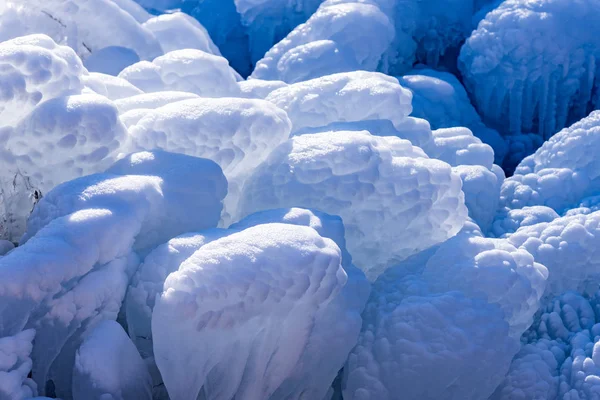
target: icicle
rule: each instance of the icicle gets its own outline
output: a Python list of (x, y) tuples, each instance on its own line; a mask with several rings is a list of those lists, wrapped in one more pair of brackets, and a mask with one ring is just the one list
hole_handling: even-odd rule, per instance
[(522, 114), (521, 119), (522, 117), (521, 132), (531, 132), (533, 127), (535, 104), (536, 99), (534, 99), (533, 94), (533, 83), (529, 80), (525, 80), (523, 84)]
[(511, 134), (520, 134), (521, 132), (522, 109), (523, 105), (523, 93), (524, 89), (522, 81), (517, 80), (510, 91), (509, 110), (509, 130)]
[(550, 76), (546, 105), (547, 106), (546, 117), (544, 122), (543, 129), (540, 129), (540, 133), (546, 141), (547, 139), (555, 133), (556, 121), (557, 95), (557, 84), (559, 77), (557, 72), (555, 70)]
[(547, 115), (548, 107), (549, 80), (550, 78), (548, 74), (543, 74), (540, 82), (539, 80), (537, 85), (542, 87), (537, 89), (540, 93), (540, 99), (538, 107), (538, 133), (543, 134), (545, 127)]

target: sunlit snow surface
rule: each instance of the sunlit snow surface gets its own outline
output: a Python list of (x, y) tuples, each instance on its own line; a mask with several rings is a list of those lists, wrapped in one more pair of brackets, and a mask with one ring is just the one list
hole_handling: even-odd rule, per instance
[(51, 399), (84, 400), (599, 400), (600, 394), (600, 120), (599, 104), (600, 2), (592, 0), (0, 0), (0, 400)]

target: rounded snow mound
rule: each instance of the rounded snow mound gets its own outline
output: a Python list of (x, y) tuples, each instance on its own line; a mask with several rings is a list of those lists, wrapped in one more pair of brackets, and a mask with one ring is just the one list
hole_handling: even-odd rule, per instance
[(590, 295), (596, 291), (600, 282), (600, 258), (599, 254), (600, 226), (600, 212), (595, 212), (587, 215), (582, 214), (557, 218), (549, 222), (543, 222), (533, 225), (522, 227), (509, 237), (509, 241), (514, 245), (528, 251), (539, 262), (548, 268), (549, 274), (545, 296), (555, 297), (568, 290), (572, 290)]
[(230, 68), (226, 59), (218, 55), (211, 54), (198, 49), (184, 49), (170, 52), (154, 59), (152, 62), (142, 61), (125, 68), (118, 76), (128, 81), (145, 92), (170, 91), (178, 91), (191, 92), (204, 97), (223, 97), (237, 94), (239, 90), (237, 83), (237, 75), (234, 70)]
[(384, 136), (396, 136), (409, 140), (415, 145), (425, 148), (431, 140), (431, 132), (427, 124), (423, 125), (410, 117), (412, 96), (410, 91), (400, 86), (397, 79), (380, 73), (361, 71), (334, 74), (286, 86), (271, 92), (266, 98), (287, 112), (293, 124), (293, 135), (316, 131), (324, 131), (328, 127), (334, 130), (368, 130), (373, 134)]
[(459, 65), (467, 87), (485, 122), (501, 130), (503, 134), (537, 133), (547, 139), (558, 130), (585, 116), (588, 109), (597, 107), (597, 66), (600, 54), (600, 26), (597, 22), (600, 5), (596, 0), (584, 0), (574, 3), (569, 0), (506, 0), (489, 13), (467, 40), (460, 53)]
[(281, 41), (273, 46), (256, 65), (251, 77), (266, 80), (280, 80), (291, 83), (319, 77), (338, 72), (357, 70), (376, 70), (382, 55), (390, 44), (394, 36), (394, 28), (388, 17), (376, 5), (369, 2), (349, 2), (347, 3), (331, 4), (325, 3), (304, 23), (297, 27)]
[(350, 355), (344, 370), (343, 399), (354, 400), (370, 399), (387, 400), (397, 399), (400, 392), (405, 398), (434, 399), (478, 400), (488, 396), (502, 379), (518, 346), (517, 341), (509, 337), (507, 324), (499, 307), (487, 303), (483, 300), (470, 298), (457, 291), (437, 294), (430, 293), (425, 282), (414, 276), (408, 276), (403, 279), (386, 279), (387, 271), (374, 285), (371, 297), (363, 314), (363, 328), (358, 343)]
[(472, 105), (465, 89), (454, 74), (423, 68), (411, 70), (407, 75), (398, 78), (401, 85), (413, 93), (412, 104), (413, 110), (411, 114), (413, 117), (422, 118), (428, 121), (432, 129), (436, 130), (442, 128), (465, 127), (469, 128), (475, 136), (493, 148), (494, 154), (494, 163), (501, 165), (507, 153), (507, 145), (498, 132), (485, 126), (475, 109)]
[(82, 77), (86, 73), (81, 61), (70, 47), (57, 45), (49, 36), (39, 34), (21, 37), (0, 43), (0, 77), (2, 81), (2, 90), (0, 94), (0, 115), (2, 126), (9, 126), (14, 124), (41, 102), (52, 98), (77, 93), (83, 89)]
[(562, 130), (547, 141), (533, 154), (525, 158), (518, 166), (513, 176), (504, 182), (501, 193), (501, 204), (512, 209), (521, 208), (526, 206), (543, 205), (550, 207), (560, 214), (571, 208), (577, 207), (584, 198), (597, 194), (600, 190), (600, 166), (595, 158), (600, 149), (600, 112), (595, 111), (585, 118), (569, 127)]
[(116, 158), (117, 152), (126, 139), (127, 133), (125, 128), (118, 118), (118, 111), (113, 102), (102, 96), (96, 95), (72, 95), (74, 96), (58, 97), (41, 103), (15, 127), (5, 143), (5, 147), (14, 157), (16, 168), (31, 179), (33, 183), (45, 193), (60, 183), (85, 175), (103, 170)]
[(219, 50), (210, 37), (206, 29), (194, 18), (186, 14), (179, 12), (175, 12), (157, 16), (149, 19), (142, 24), (143, 27), (151, 32), (158, 41), (164, 53), (184, 49), (194, 49), (201, 50), (207, 53), (220, 56)]
[(199, 98), (172, 103), (148, 112), (134, 125), (129, 128), (129, 136), (133, 150), (159, 148), (168, 151), (186, 154), (211, 159), (220, 165), (229, 181), (229, 191), (225, 210), (230, 214), (236, 213), (237, 205), (242, 187), (246, 178), (268, 155), (275, 147), (287, 139), (292, 125), (285, 113), (270, 102), (256, 99), (225, 98), (215, 99)]
[(445, 240), (458, 232), (464, 223), (467, 214), (459, 176), (453, 174), (449, 165), (441, 161), (428, 158), (422, 150), (399, 138), (371, 136), (368, 132), (337, 131), (297, 136), (277, 147), (246, 182), (240, 204), (241, 216), (266, 209), (295, 206), (315, 209), (342, 216), (346, 228), (348, 248), (356, 263), (372, 279), (389, 266), (419, 251)]
[[(174, 398), (195, 397), (201, 393), (210, 398), (218, 395), (227, 398), (237, 397), (251, 400), (285, 398), (297, 398), (305, 392), (311, 398), (324, 398), (351, 345), (341, 355), (333, 337), (325, 335), (333, 315), (344, 318), (345, 311), (335, 300), (349, 279), (341, 266), (341, 250), (332, 240), (321, 237), (313, 228), (276, 223), (254, 226), (204, 245), (167, 278), (163, 292), (156, 302), (152, 318), (155, 358), (170, 396)], [(320, 374), (326, 374), (328, 379), (323, 379)]]

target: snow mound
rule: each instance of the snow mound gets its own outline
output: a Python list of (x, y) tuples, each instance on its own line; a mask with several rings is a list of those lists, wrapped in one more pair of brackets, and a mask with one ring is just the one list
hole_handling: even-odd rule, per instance
[(600, 240), (600, 212), (595, 212), (587, 215), (583, 214), (558, 218), (551, 221), (523, 227), (509, 237), (509, 241), (516, 246), (523, 248), (533, 255), (536, 260), (546, 266), (549, 272), (548, 284), (546, 290), (546, 296), (556, 296), (568, 290), (572, 290), (582, 293), (592, 294), (597, 290), (600, 283), (600, 277), (598, 263), (598, 240)]
[(156, 361), (172, 399), (193, 398), (197, 396), (254, 399), (296, 398), (305, 395), (309, 398), (323, 399), (352, 344), (343, 349), (335, 341), (352, 342), (348, 332), (343, 332), (341, 338), (334, 338), (327, 332), (332, 314), (341, 319), (350, 317), (347, 309), (337, 307), (341, 304), (335, 300), (349, 279), (342, 267), (340, 248), (331, 240), (320, 236), (315, 230), (308, 227), (274, 223), (254, 226), (204, 245), (167, 278), (164, 292), (156, 301), (152, 322)]
[(164, 283), (168, 275), (178, 270), (181, 264), (207, 243), (232, 233), (228, 230), (215, 228), (196, 233), (187, 233), (176, 237), (157, 247), (148, 254), (133, 277), (127, 294), (126, 307), (127, 324), (129, 335), (144, 359), (153, 357), (151, 319), (156, 297), (162, 293)]
[(600, 390), (600, 325), (598, 319), (600, 292), (588, 299), (575, 292), (567, 292), (555, 298), (539, 313), (534, 324), (524, 336), (524, 344), (512, 362), (509, 373), (490, 399), (495, 400), (522, 399), (592, 399), (597, 397)]
[(210, 54), (221, 56), (219, 50), (213, 42), (205, 28), (196, 20), (186, 14), (179, 12), (169, 14), (165, 14), (154, 17), (144, 22), (142, 26), (152, 32), (159, 42), (164, 53), (184, 49), (198, 49)]
[(204, 97), (223, 97), (240, 93), (237, 84), (237, 74), (230, 68), (226, 58), (195, 49), (184, 49), (170, 52), (162, 56), (155, 58), (152, 62), (142, 61), (125, 68), (118, 76), (128, 81), (145, 92), (172, 91), (178, 91), (191, 92)]
[(32, 362), (30, 355), (32, 348), (32, 342), (35, 336), (35, 330), (29, 329), (20, 332), (13, 336), (0, 337), (0, 399), (13, 400), (22, 400), (29, 399), (37, 394), (37, 386), (28, 376), (32, 367)]
[(433, 142), (428, 151), (429, 156), (446, 162), (452, 166), (454, 172), (460, 176), (463, 183), (462, 190), (465, 196), (465, 204), (469, 210), (469, 214), (479, 225), (486, 232), (493, 220), (498, 205), (501, 185), (504, 180), (504, 174), (500, 167), (493, 164), (494, 154), (490, 146), (482, 143), (480, 139), (476, 138), (468, 128), (446, 128), (433, 131)]
[(521, 227), (536, 225), (537, 223), (551, 222), (560, 216), (552, 209), (545, 206), (533, 206), (520, 209), (511, 209), (505, 208), (498, 211), (496, 215), (489, 231), (487, 232), (488, 236), (500, 238), (509, 236), (515, 232)]
[(148, 113), (129, 129), (130, 138), (134, 150), (158, 148), (173, 152), (182, 153), (213, 160), (221, 166), (229, 183), (229, 193), (226, 203), (226, 210), (228, 214), (236, 213), (237, 205), (242, 187), (246, 178), (268, 155), (274, 148), (288, 138), (291, 127), (291, 123), (284, 112), (269, 102), (263, 100), (231, 98), (209, 99), (202, 98), (182, 101), (166, 105)]
[(332, 4), (324, 3), (305, 23), (300, 25), (282, 40), (271, 48), (257, 64), (250, 77), (267, 80), (281, 80), (285, 82), (292, 83), (319, 77), (334, 73), (356, 70), (375, 70), (384, 52), (389, 46), (394, 36), (394, 28), (388, 17), (376, 5), (369, 2), (359, 3), (348, 3)]
[(60, 183), (85, 175), (101, 171), (113, 162), (121, 145), (126, 141), (127, 131), (118, 118), (118, 110), (110, 100), (98, 95), (74, 95), (51, 99), (40, 104), (16, 126), (5, 142), (5, 148), (14, 158), (14, 165), (11, 169), (17, 170), (29, 177), (31, 183), (45, 193)]
[[(204, 245), (218, 239), (250, 227), (270, 223), (281, 223), (311, 227), (323, 237), (327, 237), (335, 241), (342, 251), (342, 265), (348, 276), (348, 281), (340, 293), (332, 302), (335, 306), (330, 307), (325, 318), (331, 321), (317, 336), (322, 341), (329, 341), (329, 349), (338, 355), (329, 371), (323, 370), (322, 378), (313, 385), (320, 386), (330, 384), (356, 339), (361, 325), (360, 314), (368, 296), (370, 286), (363, 273), (351, 264), (351, 257), (345, 247), (344, 228), (340, 218), (315, 211), (293, 208), (289, 209), (271, 210), (251, 215), (226, 229), (212, 229), (181, 235), (158, 247), (148, 255), (133, 278), (127, 294), (126, 313), (129, 332), (138, 349), (150, 365), (154, 365), (151, 321), (156, 295), (162, 293), (165, 280), (169, 274), (177, 271), (182, 264)], [(323, 362), (320, 358), (311, 356), (302, 361), (304, 365), (313, 364), (315, 369)], [(160, 386), (162, 380), (159, 375), (154, 382), (155, 388)], [(347, 310), (343, 319), (337, 314), (341, 308)], [(316, 378), (302, 375), (306, 381)], [(306, 367), (309, 372), (313, 369)]]
[[(396, 399), (399, 392), (410, 398), (486, 399), (501, 381), (508, 370), (512, 358), (518, 351), (518, 339), (531, 323), (545, 287), (546, 270), (525, 250), (517, 249), (504, 240), (485, 239), (475, 223), (467, 222), (459, 234), (439, 245), (412, 256), (396, 266), (387, 269), (375, 282), (363, 316), (363, 326), (357, 345), (351, 353), (344, 369), (343, 391), (344, 399)], [(436, 380), (428, 379), (431, 373), (435, 374)]]
[(561, 131), (548, 140), (532, 155), (524, 159), (515, 170), (515, 174), (504, 182), (501, 193), (501, 203), (505, 206), (512, 209), (528, 206), (543, 205), (550, 207), (560, 214), (571, 208), (575, 207), (586, 197), (597, 194), (600, 190), (600, 168), (595, 156), (600, 148), (600, 112), (592, 112), (589, 116)]
[[(399, 394), (407, 398), (473, 400), (486, 398), (503, 378), (512, 357), (518, 349), (517, 341), (508, 336), (508, 327), (499, 308), (480, 299), (472, 299), (459, 292), (433, 294), (428, 291), (425, 283), (412, 275), (400, 280), (387, 280), (384, 273), (375, 284), (371, 297), (363, 314), (364, 322), (359, 342), (350, 355), (344, 371), (343, 396), (347, 400), (369, 399), (388, 400), (397, 399)], [(435, 380), (428, 378), (435, 374)]]
[(467, 214), (459, 177), (454, 174), (448, 164), (427, 157), (423, 151), (409, 142), (395, 137), (377, 137), (364, 132), (337, 131), (296, 136), (276, 148), (246, 182), (240, 204), (241, 216), (266, 209), (295, 206), (315, 209), (342, 216), (345, 225), (349, 250), (358, 266), (372, 279), (389, 266), (417, 252), (447, 239), (460, 230)]
[[(585, 0), (574, 3), (568, 0), (506, 0), (489, 13), (467, 40), (460, 53), (459, 63), (466, 85), (485, 122), (498, 129), (504, 134), (536, 133), (547, 139), (560, 129), (585, 116), (589, 110), (597, 107), (598, 103), (594, 92), (598, 89), (596, 80), (598, 58), (600, 54), (600, 30), (596, 17), (600, 10), (600, 4), (594, 0)], [(565, 21), (578, 21), (572, 24)]]
[(13, 125), (34, 108), (39, 103), (52, 98), (77, 93), (83, 88), (82, 76), (86, 73), (81, 61), (71, 49), (65, 46), (59, 46), (50, 37), (43, 35), (29, 35), (0, 43), (0, 73), (3, 89), (0, 95), (0, 115), (3, 127)]
[(410, 140), (415, 146), (427, 147), (431, 139), (431, 133), (429, 128), (411, 120), (409, 116), (412, 110), (411, 103), (412, 96), (409, 91), (400, 86), (397, 79), (380, 73), (360, 71), (335, 74), (286, 86), (271, 92), (266, 98), (287, 112), (293, 124), (293, 134), (300, 134), (316, 130), (323, 131), (327, 127), (337, 130), (351, 129), (368, 130), (373, 134), (384, 136), (396, 136)]
[[(402, 75), (408, 72), (417, 61), (436, 67), (440, 65), (455, 69), (456, 54), (463, 41), (470, 33), (477, 22), (478, 13), (484, 6), (493, 1), (453, 0), (447, 1), (441, 6), (437, 0), (416, 1), (412, 0), (387, 1), (373, 0), (330, 0), (322, 3), (314, 14), (303, 24), (299, 25), (281, 41), (273, 46), (256, 65), (251, 77), (272, 80), (281, 80), (292, 83), (340, 72), (355, 70), (381, 71), (393, 75)], [(251, 2), (256, 8), (264, 6), (265, 2)], [(262, 27), (261, 32), (271, 33), (268, 28)], [(294, 14), (289, 20), (303, 12)]]
[[(56, 388), (56, 396), (70, 397), (73, 361), (82, 338), (100, 320), (116, 319), (130, 278), (139, 263), (139, 257), (169, 238), (187, 231), (214, 227), (218, 221), (226, 183), (219, 167), (211, 161), (177, 154), (147, 152), (134, 154), (120, 161), (105, 174), (98, 174), (74, 180), (58, 186), (39, 202), (28, 222), (28, 229), (20, 246), (0, 259), (0, 336), (12, 336), (24, 329), (35, 328), (37, 332), (32, 354), (33, 363), (33, 378), (44, 395)], [(118, 176), (119, 172), (139, 175)]]
[(151, 400), (150, 375), (137, 350), (123, 329), (116, 321), (106, 320), (98, 324), (83, 341), (76, 354), (73, 372), (73, 400), (103, 399), (108, 398), (116, 400), (138, 399), (143, 400)]
[(269, 94), (275, 90), (286, 86), (287, 84), (281, 81), (269, 81), (257, 79), (251, 79), (238, 82), (240, 93), (239, 97), (250, 98), (265, 99)]
[(303, 0), (292, 2), (277, 0), (258, 1), (248, 0), (233, 0), (237, 11), (240, 15), (240, 22), (246, 28), (249, 44), (250, 59), (252, 63), (256, 63), (269, 49), (283, 38), (297, 26), (306, 21), (317, 9), (323, 0)]
[[(131, 49), (143, 60), (150, 60), (162, 54), (161, 48), (153, 33), (146, 29), (126, 10), (121, 8), (118, 3), (111, 0), (28, 0), (28, 7), (39, 9), (45, 14), (47, 18), (54, 20), (59, 26), (65, 43), (73, 48), (82, 59), (97, 51), (110, 46), (116, 46)], [(121, 0), (121, 4), (125, 1)]]
[(422, 68), (410, 71), (407, 75), (398, 78), (401, 85), (411, 91), (413, 95), (411, 116), (426, 119), (430, 124), (432, 129), (459, 127), (468, 127), (482, 142), (491, 146), (494, 151), (494, 162), (501, 166), (508, 149), (506, 144), (498, 132), (485, 126), (474, 108), (471, 104), (467, 93), (462, 85), (455, 76), (449, 73)]

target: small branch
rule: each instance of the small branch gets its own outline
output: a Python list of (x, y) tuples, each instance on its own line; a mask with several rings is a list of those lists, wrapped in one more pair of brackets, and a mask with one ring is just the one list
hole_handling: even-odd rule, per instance
[(42, 13), (46, 15), (50, 18), (55, 21), (63, 27), (66, 28), (66, 25), (60, 20), (52, 15), (48, 12), (44, 10), (41, 10)]

